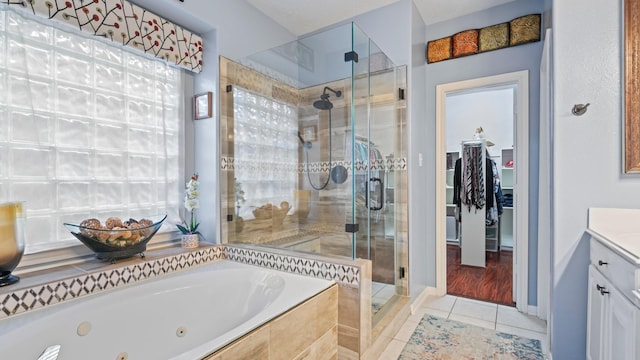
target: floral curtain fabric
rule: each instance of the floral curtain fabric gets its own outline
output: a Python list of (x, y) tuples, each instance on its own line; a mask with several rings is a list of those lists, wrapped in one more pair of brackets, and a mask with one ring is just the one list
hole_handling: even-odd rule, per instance
[(53, 19), (72, 26), (83, 31), (141, 51), (196, 73), (202, 72), (202, 38), (185, 29), (125, 0), (9, 0), (4, 2), (13, 8), (22, 9), (44, 18)]

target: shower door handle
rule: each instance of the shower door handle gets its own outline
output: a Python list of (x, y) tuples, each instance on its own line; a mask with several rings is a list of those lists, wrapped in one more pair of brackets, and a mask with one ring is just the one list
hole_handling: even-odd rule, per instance
[[(382, 210), (384, 202), (384, 192), (383, 183), (381, 179), (379, 178), (373, 177), (368, 180), (371, 182), (378, 182), (379, 184), (380, 191), (379, 202), (379, 206), (375, 207), (373, 207), (369, 206), (369, 209), (375, 211)], [(369, 193), (367, 189), (367, 198)]]

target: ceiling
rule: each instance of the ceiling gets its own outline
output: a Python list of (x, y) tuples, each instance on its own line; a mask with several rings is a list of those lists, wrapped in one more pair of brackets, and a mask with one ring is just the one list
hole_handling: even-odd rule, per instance
[[(392, 4), (401, 0), (264, 0), (245, 0), (249, 3), (297, 36), (303, 35), (367, 12)], [(420, 14), (427, 25), (469, 14), (516, 0), (413, 0)]]

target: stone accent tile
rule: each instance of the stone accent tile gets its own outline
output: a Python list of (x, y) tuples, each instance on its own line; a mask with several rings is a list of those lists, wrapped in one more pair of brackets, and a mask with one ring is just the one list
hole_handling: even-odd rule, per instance
[(342, 324), (338, 324), (338, 345), (354, 352), (359, 353), (360, 349), (360, 338), (359, 329), (347, 326)]
[(358, 288), (340, 286), (338, 292), (338, 323), (341, 325), (356, 329), (360, 326), (360, 296)]
[(315, 300), (317, 304), (316, 309), (316, 336), (319, 337), (326, 333), (338, 324), (338, 286), (334, 285), (329, 289), (318, 295)]
[(270, 332), (269, 326), (264, 326), (244, 337), (239, 341), (233, 343), (205, 360), (222, 360), (245, 359), (269, 359), (270, 339)]
[(317, 339), (310, 347), (306, 349), (295, 358), (295, 360), (322, 360), (337, 359), (337, 324), (336, 324), (323, 335), (317, 338)]
[(319, 360), (330, 360), (337, 359), (338, 353), (338, 327), (337, 323), (322, 336), (314, 345), (316, 352), (317, 356), (315, 358)]
[(372, 344), (372, 305), (371, 307), (372, 300), (372, 261), (359, 259), (358, 262), (361, 267), (362, 279), (359, 290), (360, 291), (359, 298), (359, 309), (360, 319), (358, 327), (360, 330), (360, 343), (359, 348), (365, 350)]
[(354, 351), (341, 346), (338, 346), (338, 359), (343, 360), (360, 360), (360, 357), (358, 353)]
[(316, 301), (313, 299), (280, 317), (274, 320), (270, 325), (270, 337), (271, 341), (270, 352), (270, 360), (286, 360), (293, 359), (312, 345), (315, 339), (316, 321)]

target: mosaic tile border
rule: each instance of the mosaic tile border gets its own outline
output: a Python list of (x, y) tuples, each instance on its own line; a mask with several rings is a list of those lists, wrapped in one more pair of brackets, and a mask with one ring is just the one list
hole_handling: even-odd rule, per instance
[[(308, 167), (306, 163), (288, 164), (281, 163), (271, 164), (266, 164), (263, 162), (251, 160), (241, 160), (228, 156), (222, 156), (220, 159), (220, 171), (233, 171), (237, 169), (249, 169), (264, 170), (270, 168), (277, 172), (297, 172), (301, 174), (306, 172), (315, 173), (328, 173), (331, 168), (329, 161), (315, 162), (310, 162)], [(371, 170), (396, 171), (406, 171), (408, 168), (408, 162), (406, 157), (372, 161)], [(369, 168), (368, 164), (363, 161), (357, 161), (355, 164), (356, 173), (366, 172)], [(330, 162), (332, 166), (340, 165), (345, 167), (350, 174), (351, 172), (351, 161), (338, 160)]]
[(331, 280), (359, 288), (361, 276), (359, 267), (354, 265), (347, 265), (283, 254), (278, 254), (261, 250), (221, 245), (209, 248), (187, 252), (102, 271), (95, 272), (11, 292), (0, 296), (0, 321), (11, 316), (55, 304), (111, 289), (182, 270), (198, 265), (223, 259), (303, 275)]
[(19, 290), (0, 297), (0, 319), (35, 309), (103, 291), (143, 280), (150, 279), (177, 271), (187, 269), (194, 266), (224, 258), (223, 248), (213, 247), (191, 252), (186, 252), (171, 256), (146, 261), (109, 270), (100, 271), (29, 288)]
[(359, 286), (360, 282), (360, 267), (327, 262), (295, 256), (267, 252), (253, 249), (241, 248), (226, 246), (225, 253), (226, 259), (247, 264), (260, 266), (302, 275), (311, 276), (328, 280), (333, 280), (339, 283), (355, 286)]

